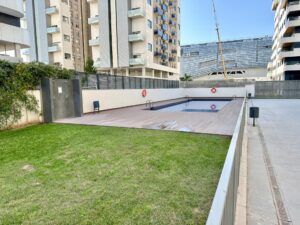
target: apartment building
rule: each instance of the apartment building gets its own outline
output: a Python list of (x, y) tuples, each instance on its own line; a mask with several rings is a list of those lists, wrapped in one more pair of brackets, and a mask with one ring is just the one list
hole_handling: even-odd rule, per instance
[(91, 49), (91, 54), (96, 68), (99, 72), (128, 76), (137, 76), (161, 78), (175, 80), (179, 79), (180, 67), (180, 0), (87, 0), (90, 6), (88, 22), (90, 29), (90, 36), (89, 45)]
[[(272, 37), (268, 36), (252, 38), (226, 41), (222, 42), (223, 52), (226, 67), (228, 75), (231, 79), (252, 79), (263, 80), (267, 79), (267, 66), (272, 54)], [(181, 59), (181, 74), (187, 74), (192, 76), (196, 79), (223, 79), (224, 75), (220, 52), (218, 46), (218, 42), (211, 42), (209, 43), (205, 43), (182, 46), (181, 50), (182, 54)]]
[(271, 62), (268, 67), (269, 72), (268, 75), (271, 79), (276, 80), (300, 80), (300, 4), (298, 0), (274, 0), (272, 4), (272, 8), (275, 12), (275, 30), (273, 38), (273, 46), (272, 48), (273, 52), (271, 58)]
[(24, 0), (24, 7), (26, 10), (26, 19), (24, 23), (30, 31), (31, 48), (23, 52), (23, 56), (27, 56), (27, 61), (37, 61), (61, 66), (68, 69), (74, 69), (78, 71), (84, 71), (84, 63), (88, 56), (86, 56), (87, 46), (88, 45), (83, 42), (89, 40), (84, 38), (84, 28), (86, 19), (86, 1), (82, 0)]
[(23, 4), (22, 0), (0, 0), (0, 60), (4, 60), (12, 62), (22, 62), (21, 53), (21, 49), (29, 47), (29, 35), (27, 30), (21, 27), (21, 18), (24, 18)]

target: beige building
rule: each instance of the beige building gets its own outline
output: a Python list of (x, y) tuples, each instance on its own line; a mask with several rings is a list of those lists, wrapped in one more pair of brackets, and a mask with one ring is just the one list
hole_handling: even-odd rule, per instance
[(273, 40), (273, 48), (272, 46), (273, 53), (271, 58), (271, 62), (268, 66), (268, 75), (271, 79), (276, 80), (300, 80), (300, 4), (298, 0), (273, 0), (272, 8), (275, 12), (275, 30)]
[(87, 58), (87, 54), (88, 48), (85, 48), (84, 37), (83, 33), (86, 20), (86, 1), (82, 0), (24, 0), (24, 6), (26, 10), (26, 20), (24, 22), (30, 31), (31, 48), (23, 52), (23, 56), (27, 56), (27, 61), (38, 61), (50, 64), (60, 65), (65, 68), (80, 71), (84, 71), (84, 63)]
[(22, 62), (21, 53), (21, 49), (29, 47), (29, 34), (27, 30), (22, 27), (21, 21), (24, 16), (23, 5), (23, 0), (0, 0), (0, 60), (4, 60), (12, 62)]
[(106, 73), (128, 76), (138, 76), (160, 78), (175, 80), (179, 79), (180, 67), (180, 0), (119, 0), (87, 0), (90, 9), (88, 21), (90, 28), (90, 37), (89, 44), (94, 64), (98, 71)]

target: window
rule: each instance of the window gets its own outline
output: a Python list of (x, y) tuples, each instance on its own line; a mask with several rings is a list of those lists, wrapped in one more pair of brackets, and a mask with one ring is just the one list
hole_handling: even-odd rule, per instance
[(150, 43), (148, 43), (148, 51), (152, 52), (152, 44)]
[(148, 22), (148, 26), (151, 30), (152, 28), (152, 21), (148, 19), (147, 24)]
[(190, 56), (199, 56), (199, 52), (197, 51), (195, 52), (190, 52)]
[(152, 0), (147, 0), (147, 3), (150, 5), (152, 5)]
[(70, 42), (70, 36), (68, 35), (64, 35), (64, 41)]
[(63, 22), (69, 23), (69, 18), (65, 16), (63, 16)]
[(68, 5), (68, 0), (62, 0), (62, 3), (64, 3)]
[(66, 60), (70, 60), (71, 58), (71, 54), (67, 53), (64, 54)]

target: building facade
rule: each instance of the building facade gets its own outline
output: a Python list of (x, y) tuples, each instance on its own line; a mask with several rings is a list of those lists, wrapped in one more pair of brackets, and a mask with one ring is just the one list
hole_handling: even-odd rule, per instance
[[(229, 78), (247, 78), (256, 79), (260, 78), (263, 79), (267, 77), (267, 66), (272, 54), (272, 37), (266, 37), (228, 41), (222, 42), (223, 52), (227, 71)], [(221, 58), (218, 48), (218, 42), (213, 42), (211, 43), (207, 43), (192, 45), (188, 45), (182, 46), (181, 67), (181, 74), (187, 74), (193, 76), (195, 79), (200, 78), (223, 78), (224, 75)]]
[(298, 0), (273, 0), (272, 8), (275, 12), (275, 29), (273, 39), (273, 52), (270, 65), (269, 63), (269, 72), (268, 76), (274, 80), (300, 80), (300, 4)]
[(99, 72), (128, 76), (140, 76), (160, 78), (175, 80), (179, 79), (180, 67), (180, 0), (87, 0), (90, 6), (88, 22), (90, 29), (90, 36), (89, 45), (91, 49), (92, 58), (95, 66)]
[(22, 48), (28, 48), (30, 43), (29, 40), (29, 35), (28, 31), (21, 26), (21, 20), (24, 16), (23, 5), (23, 0), (0, 0), (0, 60), (4, 60), (12, 62), (22, 62), (21, 53)]
[(82, 0), (24, 0), (24, 3), (26, 11), (26, 18), (24, 22), (30, 32), (31, 48), (23, 52), (24, 58), (27, 58), (27, 61), (37, 61), (49, 64), (59, 65), (68, 69), (73, 69), (77, 71), (83, 71), (85, 60), (88, 58), (85, 46), (88, 45), (84, 43), (85, 39), (83, 33), (86, 20), (86, 1)]

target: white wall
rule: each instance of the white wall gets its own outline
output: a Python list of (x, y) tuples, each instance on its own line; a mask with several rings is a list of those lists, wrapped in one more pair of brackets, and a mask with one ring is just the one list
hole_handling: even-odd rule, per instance
[(212, 98), (235, 97), (245, 97), (247, 93), (252, 93), (252, 96), (254, 96), (254, 89), (255, 91), (254, 85), (247, 85), (246, 87), (226, 88), (216, 88), (216, 93), (212, 93), (211, 90), (211, 88), (190, 88), (184, 89), (185, 96), (194, 97), (205, 97)]
[(141, 104), (145, 104), (147, 100), (151, 100), (153, 102), (175, 99), (184, 97), (183, 89), (147, 89), (147, 95), (144, 99), (142, 96), (142, 90), (138, 89), (132, 89), (130, 90), (82, 90), (83, 104), (83, 112), (86, 113), (93, 112), (93, 101), (100, 101), (101, 109), (102, 110), (112, 109), (116, 108), (132, 106)]
[(38, 90), (34, 90), (36, 91), (30, 91), (29, 93), (33, 95), (36, 99), (38, 103), (38, 113), (32, 112), (25, 110), (22, 111), (22, 118), (16, 123), (12, 126), (15, 127), (22, 126), (27, 124), (31, 124), (38, 123), (42, 122), (41, 109), (42, 111), (41, 100), (41, 92)]
[(185, 89), (181, 88), (177, 89), (147, 89), (147, 95), (144, 99), (141, 94), (142, 90), (138, 89), (128, 90), (82, 90), (83, 104), (83, 112), (86, 113), (93, 112), (93, 101), (100, 101), (100, 106), (101, 110), (105, 110), (118, 108), (132, 106), (141, 104), (145, 104), (148, 99), (154, 102), (183, 98), (187, 96), (192, 97), (232, 97), (245, 97), (247, 93), (251, 92), (254, 97), (254, 85), (250, 85), (245, 88), (217, 88), (217, 92), (214, 94), (212, 93), (210, 88), (191, 88)]

